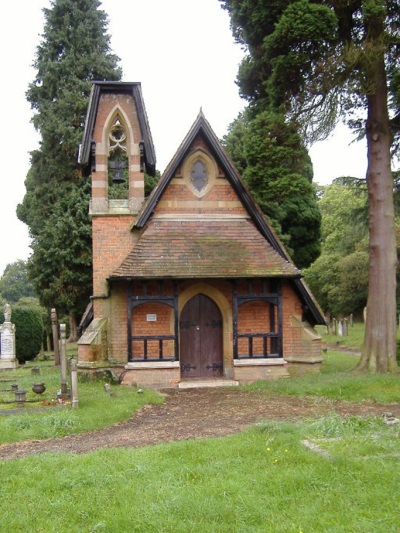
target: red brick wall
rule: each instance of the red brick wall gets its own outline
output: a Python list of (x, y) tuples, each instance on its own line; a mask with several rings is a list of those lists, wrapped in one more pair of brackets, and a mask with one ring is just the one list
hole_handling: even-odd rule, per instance
[(137, 240), (137, 235), (133, 234), (130, 228), (134, 218), (131, 216), (95, 216), (92, 220), (93, 252), (93, 278), (94, 294), (101, 294), (104, 290), (104, 282), (109, 275), (117, 268), (133, 248), (134, 244)]
[(283, 326), (284, 330), (283, 341), (283, 356), (289, 358), (293, 357), (305, 359), (311, 357), (311, 351), (315, 349), (316, 351), (320, 351), (320, 345), (314, 348), (310, 345), (302, 340), (302, 334), (301, 327), (296, 327), (293, 322), (293, 317), (297, 317), (301, 321), (303, 308), (300, 301), (289, 281), (285, 281), (283, 284)]
[[(142, 138), (142, 132), (141, 132), (134, 100), (131, 95), (102, 94), (100, 98), (93, 134), (93, 138), (96, 143), (96, 165), (101, 165), (107, 168), (108, 132), (107, 128), (112, 124), (108, 122), (117, 105), (121, 112), (121, 120), (126, 120), (129, 127), (126, 128), (127, 132), (127, 144), (129, 160), (129, 199), (135, 199), (138, 205), (144, 200), (144, 175), (140, 171), (140, 157), (138, 145)], [(97, 170), (92, 173), (92, 180), (93, 186), (92, 195), (93, 199), (107, 198), (107, 171), (97, 166)]]
[[(154, 302), (143, 304), (133, 309), (132, 317), (133, 335), (146, 335), (150, 336), (165, 335), (174, 335), (174, 312), (172, 308), (164, 304)], [(158, 358), (160, 346), (158, 340), (151, 340), (147, 342), (147, 358)], [(134, 341), (132, 344), (132, 352), (133, 358), (144, 358), (144, 345), (143, 341)], [(164, 340), (162, 345), (164, 358), (170, 357), (174, 355), (174, 341), (170, 340)], [(147, 314), (156, 315), (157, 321), (147, 321)]]

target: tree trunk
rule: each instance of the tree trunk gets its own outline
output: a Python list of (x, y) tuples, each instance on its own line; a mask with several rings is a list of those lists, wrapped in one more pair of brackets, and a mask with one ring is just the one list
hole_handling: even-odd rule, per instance
[(72, 343), (77, 342), (78, 338), (78, 331), (76, 318), (74, 314), (75, 313), (70, 312), (69, 315), (69, 321), (70, 333), (69, 337), (67, 341), (68, 343)]
[(369, 203), (369, 287), (365, 336), (361, 359), (358, 368), (372, 372), (393, 372), (397, 371), (396, 352), (396, 275), (397, 259), (393, 196), (393, 176), (391, 170), (390, 148), (392, 139), (389, 124), (387, 97), (386, 75), (383, 54), (377, 53), (378, 58), (370, 71), (371, 77), (374, 81), (374, 89), (368, 96), (368, 115), (366, 128), (368, 152), (367, 180)]

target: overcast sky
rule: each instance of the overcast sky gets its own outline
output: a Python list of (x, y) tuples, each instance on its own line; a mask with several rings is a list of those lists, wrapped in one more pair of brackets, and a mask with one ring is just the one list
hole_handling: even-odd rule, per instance
[[(102, 7), (108, 15), (112, 49), (121, 59), (123, 81), (141, 82), (143, 94), (156, 151), (158, 170), (163, 171), (191, 126), (201, 107), (217, 136), (222, 137), (231, 123), (245, 104), (239, 97), (235, 81), (238, 65), (244, 53), (233, 40), (229, 25), (229, 17), (221, 8), (217, 0), (102, 0)], [(29, 152), (37, 147), (37, 137), (30, 122), (32, 113), (25, 97), (28, 84), (34, 80), (35, 72), (31, 67), (43, 28), (42, 8), (50, 6), (50, 0), (24, 0), (20, 2), (6, 2), (2, 8), (3, 22), (0, 37), (0, 49), (3, 78), (0, 88), (1, 94), (3, 125), (0, 148), (2, 167), (0, 198), (1, 249), (0, 258), (0, 277), (8, 263), (29, 257), (30, 251), (27, 227), (17, 219), (15, 212), (25, 193), (24, 181), (29, 167)], [(314, 145), (310, 153), (314, 166), (314, 180), (324, 185), (336, 177), (346, 175), (365, 177), (366, 161), (365, 145), (359, 143), (350, 145), (352, 137), (345, 127), (341, 127), (330, 140)]]

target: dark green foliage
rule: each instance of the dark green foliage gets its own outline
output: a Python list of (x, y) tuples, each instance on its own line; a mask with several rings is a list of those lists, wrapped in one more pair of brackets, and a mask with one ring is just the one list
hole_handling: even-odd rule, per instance
[(15, 262), (7, 265), (1, 278), (0, 279), (0, 294), (4, 300), (11, 304), (15, 303), (23, 297), (35, 297), (36, 295), (32, 284), (28, 278), (27, 263), (21, 260)]
[(34, 65), (36, 75), (27, 92), (27, 98), (34, 112), (32, 121), (41, 135), (40, 148), (31, 154), (31, 167), (26, 179), (26, 193), (22, 203), (17, 208), (17, 217), (29, 226), (33, 252), (28, 266), (29, 274), (43, 304), (48, 307), (56, 307), (59, 313), (64, 313), (73, 318), (83, 311), (91, 291), (91, 224), (88, 214), (90, 187), (86, 180), (79, 178), (77, 166), (77, 153), (82, 134), (92, 81), (105, 80), (120, 80), (121, 74), (117, 57), (111, 53), (107, 28), (107, 17), (98, 0), (51, 0), (51, 9), (44, 9), (45, 25), (42, 40), (37, 49)]
[[(83, 181), (80, 188), (72, 186), (56, 204), (53, 211), (49, 217), (48, 223), (44, 225), (35, 242), (35, 252), (29, 261), (30, 272), (41, 298), (42, 304), (47, 308), (55, 307), (56, 301), (58, 313), (72, 313), (78, 316), (82, 313), (92, 292), (92, 280), (91, 227), (88, 212), (88, 208), (91, 186), (88, 181)], [(71, 266), (73, 256), (73, 269)]]
[(247, 119), (248, 112), (241, 112), (238, 116), (228, 127), (228, 133), (223, 137), (222, 142), (226, 150), (239, 173), (243, 176), (245, 170), (247, 165), (245, 153), (245, 134), (248, 127), (249, 120)]
[(257, 109), (243, 114), (236, 119), (224, 139), (225, 148), (251, 190), (253, 196), (269, 219), (288, 248), (296, 265), (300, 268), (309, 266), (320, 254), (320, 230), (321, 218), (312, 181), (313, 172), (311, 160), (298, 132), (295, 124), (287, 122), (282, 114), (264, 111)]
[[(279, 109), (296, 116), (311, 139), (322, 138), (327, 135), (341, 115), (360, 132), (364, 125), (365, 96), (373, 87), (373, 58), (380, 52), (380, 48), (371, 44), (376, 32), (381, 34), (380, 40), (385, 58), (385, 65), (390, 96), (389, 102), (393, 110), (391, 121), (395, 141), (394, 146), (398, 146), (400, 131), (400, 36), (398, 28), (400, 10), (398, 0), (335, 1), (316, 0), (219, 0), (230, 16), (232, 31), (237, 42), (246, 46), (247, 53), (240, 66), (237, 81), (242, 96), (250, 103)], [(374, 19), (378, 14), (383, 20), (383, 26), (375, 25)]]
[(27, 98), (36, 113), (33, 118), (34, 127), (42, 134), (44, 142), (49, 143), (48, 148), (59, 148), (75, 160), (78, 146), (82, 136), (82, 132), (92, 80), (119, 80), (122, 72), (117, 65), (119, 58), (110, 52), (110, 38), (106, 32), (108, 24), (106, 13), (100, 9), (101, 3), (97, 0), (52, 0), (50, 9), (44, 8), (45, 23), (43, 39), (37, 49), (34, 65), (37, 73), (27, 92)]
[(157, 184), (161, 176), (160, 171), (156, 170), (155, 175), (154, 177), (147, 174), (146, 173), (144, 177), (145, 193), (145, 197), (147, 198)]
[(42, 310), (37, 307), (32, 307), (14, 306), (12, 309), (12, 315), (11, 320), (14, 325), (15, 323), (15, 338), (16, 356), (20, 364), (33, 359), (40, 353), (42, 345), (44, 329), (42, 317)]

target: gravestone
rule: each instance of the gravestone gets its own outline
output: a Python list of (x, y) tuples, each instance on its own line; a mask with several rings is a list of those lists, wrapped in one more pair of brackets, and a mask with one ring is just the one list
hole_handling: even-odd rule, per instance
[(339, 320), (338, 323), (338, 334), (339, 336), (343, 336), (343, 324), (342, 320)]
[(6, 304), (4, 308), (4, 317), (5, 321), (0, 327), (1, 342), (0, 347), (0, 369), (14, 369), (19, 365), (16, 358), (15, 341), (15, 325), (11, 321), (11, 308), (9, 304)]

